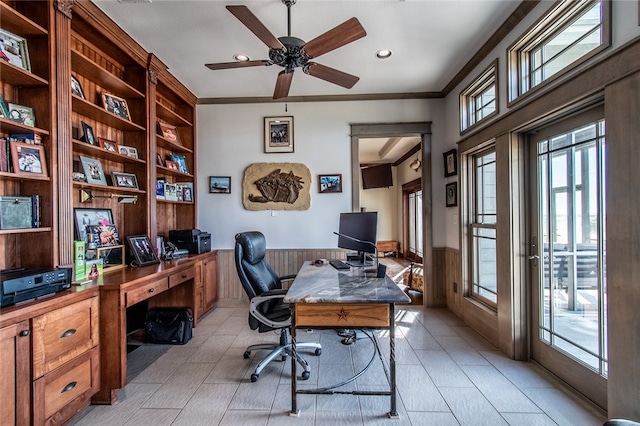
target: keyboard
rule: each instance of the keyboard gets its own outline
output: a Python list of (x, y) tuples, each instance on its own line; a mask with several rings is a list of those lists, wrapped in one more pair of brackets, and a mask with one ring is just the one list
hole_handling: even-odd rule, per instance
[(350, 266), (346, 263), (340, 260), (329, 260), (329, 264), (334, 267), (334, 268), (339, 270), (350, 269)]

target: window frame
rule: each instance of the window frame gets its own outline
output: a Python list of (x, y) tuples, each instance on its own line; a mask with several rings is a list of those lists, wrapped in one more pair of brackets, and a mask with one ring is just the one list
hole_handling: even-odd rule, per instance
[[(499, 113), (499, 92), (498, 69), (498, 59), (496, 58), (493, 62), (476, 77), (465, 89), (460, 92), (459, 101), (460, 135), (464, 134), (473, 128), (495, 116)], [(492, 84), (495, 92), (494, 101), (494, 111), (479, 119), (476, 118), (475, 102)]]
[[(507, 107), (510, 107), (522, 100), (546, 88), (553, 82), (565, 76), (582, 64), (611, 46), (611, 0), (595, 0), (567, 1), (559, 0), (539, 19), (513, 43), (506, 50), (507, 64)], [(534, 51), (556, 35), (571, 25), (579, 17), (596, 3), (601, 3), (601, 42), (599, 46), (576, 59), (551, 76), (523, 92), (521, 69), (523, 65), (523, 55), (530, 63), (530, 53)]]
[[(466, 296), (496, 312), (498, 308), (497, 267), (497, 230), (498, 226), (497, 217), (497, 204), (495, 214), (496, 218), (494, 223), (477, 222), (479, 198), (477, 196), (479, 193), (477, 186), (477, 159), (493, 153), (495, 157), (494, 162), (496, 165), (496, 188), (497, 186), (497, 148), (494, 142), (475, 151), (467, 154), (467, 191), (468, 195), (467, 226), (467, 246), (466, 251), (468, 258), (468, 263)], [(496, 290), (495, 288), (496, 300), (494, 301), (480, 294), (476, 291), (476, 287), (479, 287), (475, 280), (476, 270), (476, 266), (480, 258), (476, 253), (476, 231), (490, 229), (494, 231), (494, 238), (496, 243), (495, 252)]]

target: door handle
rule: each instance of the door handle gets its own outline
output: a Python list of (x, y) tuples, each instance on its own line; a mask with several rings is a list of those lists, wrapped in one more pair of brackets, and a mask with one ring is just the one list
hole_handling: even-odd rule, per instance
[(532, 255), (527, 258), (530, 260), (538, 260), (541, 258), (537, 255)]

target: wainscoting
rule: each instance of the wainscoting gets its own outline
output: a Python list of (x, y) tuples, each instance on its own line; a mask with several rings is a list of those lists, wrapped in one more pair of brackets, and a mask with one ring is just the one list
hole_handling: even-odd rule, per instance
[[(266, 259), (274, 271), (279, 275), (285, 275), (296, 274), (302, 266), (304, 261), (322, 258), (327, 259), (346, 259), (346, 251), (339, 249), (269, 249), (266, 254)], [(235, 306), (239, 304), (248, 304), (248, 299), (243, 290), (237, 274), (236, 269), (233, 250), (218, 250), (218, 260), (219, 306)]]
[[(434, 307), (448, 307), (454, 312), (458, 311), (459, 299), (461, 295), (460, 270), (460, 252), (454, 249), (446, 248), (435, 248), (433, 252), (433, 282), (426, 285), (433, 294)], [(346, 259), (346, 251), (339, 249), (267, 249), (266, 259), (277, 274), (282, 275), (296, 274), (301, 267), (304, 261), (321, 258), (330, 259)], [(218, 253), (218, 260), (219, 306), (230, 307), (248, 303), (248, 299), (245, 294), (237, 275), (234, 257), (234, 251), (230, 249), (220, 249)], [(454, 283), (457, 283), (457, 293), (454, 292)]]

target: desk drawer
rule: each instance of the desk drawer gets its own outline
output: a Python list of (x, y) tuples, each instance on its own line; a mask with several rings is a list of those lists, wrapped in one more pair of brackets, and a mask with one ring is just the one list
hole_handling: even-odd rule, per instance
[(295, 308), (295, 315), (296, 327), (340, 327), (345, 328), (368, 327), (389, 327), (389, 304), (350, 304), (298, 303)]
[[(98, 366), (99, 362), (99, 348), (95, 347), (90, 351), (44, 376), (34, 382), (34, 424), (61, 424), (75, 413), (99, 388)], [(53, 416), (57, 416), (54, 422), (46, 422)]]
[(164, 291), (168, 290), (169, 286), (167, 278), (164, 278), (159, 280), (151, 282), (140, 287), (126, 292), (125, 297), (125, 302), (127, 307), (134, 305), (155, 295)]
[(195, 278), (195, 267), (194, 267), (172, 274), (169, 278), (169, 288), (176, 286), (184, 282)]
[(38, 378), (98, 344), (99, 339), (98, 316), (99, 318), (98, 298), (94, 297), (36, 317), (32, 321), (33, 369), (33, 378)]

